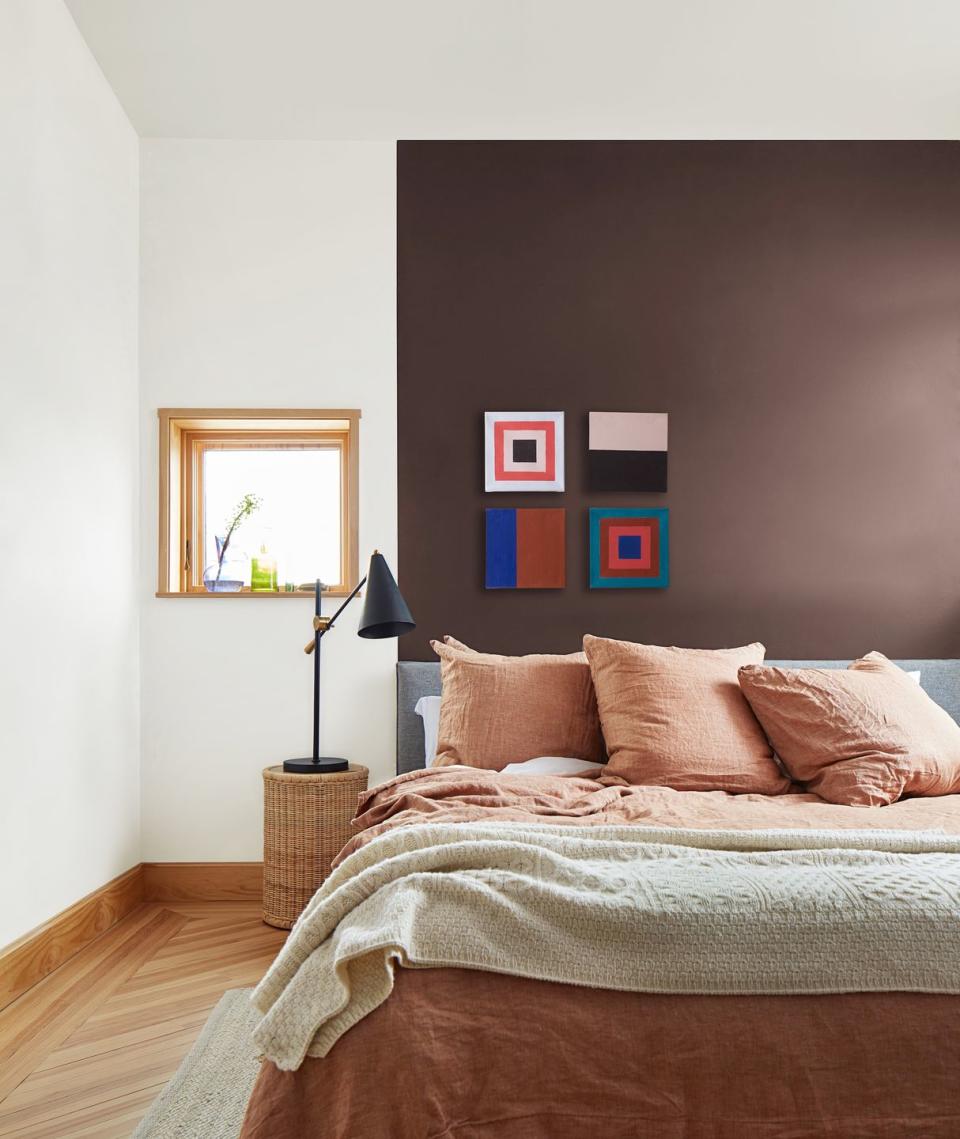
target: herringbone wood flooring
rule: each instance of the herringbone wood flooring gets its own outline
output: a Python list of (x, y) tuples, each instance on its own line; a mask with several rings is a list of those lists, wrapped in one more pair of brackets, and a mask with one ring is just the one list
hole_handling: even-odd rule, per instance
[(260, 905), (248, 902), (147, 902), (0, 1013), (0, 1137), (22, 1139), (120, 1139), (128, 1136), (192, 1044), (213, 1007), (226, 989), (255, 985), (277, 953), (287, 935), (262, 923)]

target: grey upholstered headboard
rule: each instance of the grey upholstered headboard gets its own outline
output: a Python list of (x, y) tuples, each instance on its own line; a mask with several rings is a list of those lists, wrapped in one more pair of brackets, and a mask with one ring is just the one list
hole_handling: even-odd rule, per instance
[(423, 722), (413, 709), (420, 697), (428, 695), (441, 695), (440, 662), (411, 662), (399, 661), (397, 667), (397, 774), (425, 767)]
[[(441, 694), (440, 662), (401, 662), (397, 666), (397, 774), (425, 767), (423, 727), (421, 720), (414, 711), (414, 706), (421, 696)], [(930, 659), (926, 660), (902, 660), (897, 662), (904, 670), (921, 672), (921, 685), (928, 694), (960, 724), (960, 659)], [(797, 667), (844, 668), (850, 661), (768, 661), (769, 664)]]

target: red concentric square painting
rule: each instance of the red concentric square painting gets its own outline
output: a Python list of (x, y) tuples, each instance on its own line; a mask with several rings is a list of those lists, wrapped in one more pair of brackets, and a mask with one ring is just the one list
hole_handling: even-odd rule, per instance
[(511, 492), (562, 491), (564, 487), (564, 412), (488, 412), (485, 416), (485, 491), (490, 492), (504, 491)]

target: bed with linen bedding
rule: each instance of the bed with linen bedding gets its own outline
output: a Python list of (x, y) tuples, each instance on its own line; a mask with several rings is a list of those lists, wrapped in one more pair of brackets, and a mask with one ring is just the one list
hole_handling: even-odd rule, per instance
[[(427, 768), (418, 700), (440, 692), (439, 665), (398, 665), (398, 776), (361, 796), (353, 837), (254, 997), (263, 1016), (256, 1039), (266, 1058), (247, 1113), (242, 1137), (525, 1137), (635, 1136), (647, 1139), (882, 1139), (960, 1136), (960, 794), (912, 794), (878, 806), (833, 802), (786, 778), (774, 794), (644, 784), (603, 764), (576, 775), (516, 774), (454, 762)], [(960, 661), (898, 661), (955, 721), (960, 717)], [(845, 668), (850, 662), (778, 662), (770, 667)]]

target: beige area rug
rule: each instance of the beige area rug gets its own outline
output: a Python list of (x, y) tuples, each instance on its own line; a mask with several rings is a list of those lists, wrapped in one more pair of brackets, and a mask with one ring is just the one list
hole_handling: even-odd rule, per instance
[(248, 1101), (260, 1068), (257, 1050), (250, 1036), (259, 1016), (249, 1004), (251, 989), (228, 990), (212, 1011), (196, 1042), (174, 1075), (151, 1106), (133, 1135), (133, 1139), (235, 1139), (239, 1135)]

